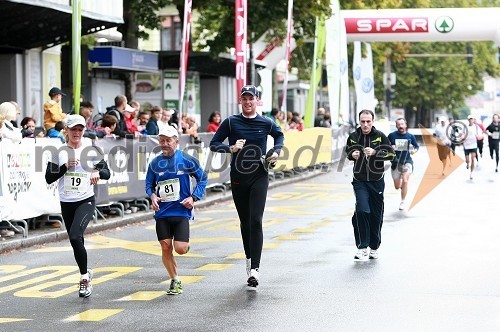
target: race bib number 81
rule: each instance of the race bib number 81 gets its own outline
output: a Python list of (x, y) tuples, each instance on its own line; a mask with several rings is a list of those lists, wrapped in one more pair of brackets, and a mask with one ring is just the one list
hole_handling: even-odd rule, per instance
[(162, 202), (170, 202), (179, 200), (180, 196), (180, 182), (178, 178), (173, 178), (175, 179), (170, 179), (162, 181), (158, 183), (159, 193)]

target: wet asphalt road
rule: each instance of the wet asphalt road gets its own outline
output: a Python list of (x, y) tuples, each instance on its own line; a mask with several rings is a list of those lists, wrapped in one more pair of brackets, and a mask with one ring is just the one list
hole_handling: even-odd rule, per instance
[[(184, 284), (184, 294), (177, 296), (166, 296), (168, 276), (163, 267), (152, 221), (86, 236), (90, 265), (95, 269), (94, 292), (89, 299), (77, 298), (78, 275), (69, 242), (65, 241), (0, 255), (0, 330), (5, 331), (215, 331), (472, 331), (500, 331), (500, 261), (497, 255), (500, 251), (500, 221), (498, 213), (500, 176), (495, 172), (492, 161), (485, 154), (472, 182), (463, 164), (409, 211), (399, 211), (399, 193), (392, 186), (390, 174), (386, 175), (386, 206), (379, 260), (353, 262), (355, 249), (351, 222), (354, 200), (350, 183), (351, 171), (349, 165), (342, 171), (335, 170), (308, 180), (270, 190), (264, 221), (264, 248), (261, 266), (261, 284), (257, 292), (246, 291), (246, 274), (236, 212), (231, 200), (196, 211), (196, 219), (191, 226), (191, 252), (178, 259), (179, 273)], [(415, 157), (416, 170), (411, 180), (409, 198), (415, 194), (429, 160), (424, 148)]]

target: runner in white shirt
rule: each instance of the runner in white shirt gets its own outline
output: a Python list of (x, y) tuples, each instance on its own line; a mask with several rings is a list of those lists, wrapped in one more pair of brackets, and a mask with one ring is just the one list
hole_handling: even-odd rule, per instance
[(87, 268), (87, 254), (84, 244), (83, 234), (95, 211), (95, 200), (93, 186), (101, 179), (110, 179), (110, 173), (106, 162), (102, 159), (98, 161), (99, 154), (96, 148), (92, 146), (84, 146), (82, 140), (86, 124), (85, 119), (79, 115), (69, 115), (66, 122), (67, 142), (58, 152), (48, 164), (45, 177), (48, 184), (58, 181), (61, 210), (67, 232), (74, 252), (74, 256), (81, 273), (79, 295), (81, 297), (89, 297), (92, 292), (92, 270)]
[(463, 140), (464, 151), (466, 160), (466, 166), (468, 170), (470, 161), (470, 179), (473, 180), (473, 173), (475, 166), (475, 162), (477, 151), (477, 137), (476, 139), (477, 131), (477, 126), (474, 122), (474, 118), (471, 114), (468, 117), (469, 124), (467, 127), (467, 131), (464, 133), (462, 138)]

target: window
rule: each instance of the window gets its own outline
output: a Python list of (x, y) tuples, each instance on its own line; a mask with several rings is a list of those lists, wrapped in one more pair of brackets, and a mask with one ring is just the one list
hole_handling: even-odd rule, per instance
[(161, 40), (161, 50), (166, 51), (181, 50), (182, 42), (182, 35), (181, 24), (180, 20), (178, 16), (165, 16), (162, 21)]

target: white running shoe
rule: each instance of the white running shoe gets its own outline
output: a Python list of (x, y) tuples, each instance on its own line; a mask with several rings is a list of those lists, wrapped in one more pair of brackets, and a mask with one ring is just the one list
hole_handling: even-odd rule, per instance
[(406, 206), (404, 201), (401, 201), (400, 205), (399, 206), (399, 210), (405, 210)]
[(251, 259), (249, 258), (250, 259), (246, 259), (246, 268), (247, 276), (250, 277), (251, 267)]
[(89, 297), (92, 293), (92, 286), (93, 272), (91, 269), (87, 269), (88, 279), (82, 279), (79, 284), (79, 297), (83, 297), (85, 298)]
[(365, 248), (363, 249), (359, 249), (355, 255), (354, 258), (355, 261), (367, 261), (369, 258), (368, 250)]
[(378, 254), (377, 250), (371, 249), (369, 255), (369, 259), (378, 259)]

